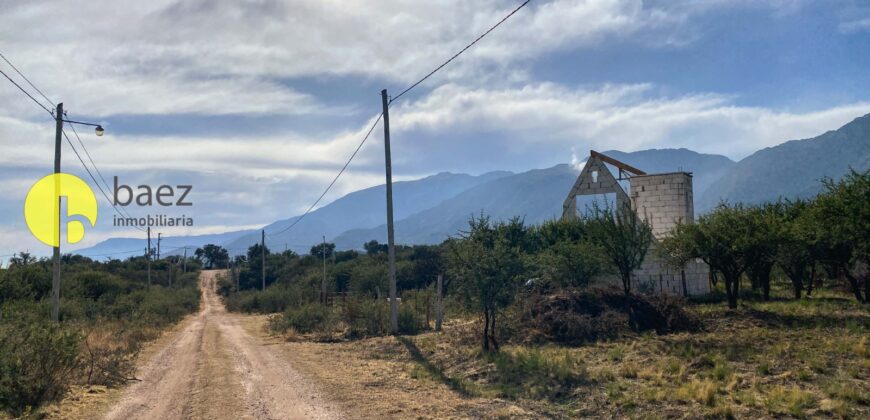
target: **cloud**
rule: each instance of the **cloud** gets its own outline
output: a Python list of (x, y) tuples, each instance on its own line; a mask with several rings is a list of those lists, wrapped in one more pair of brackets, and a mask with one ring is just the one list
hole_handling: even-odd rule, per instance
[(870, 17), (862, 19), (854, 20), (849, 21), (840, 23), (839, 28), (840, 32), (844, 34), (853, 34), (861, 32), (870, 31)]
[[(52, 99), (75, 98), (74, 110), (79, 114), (105, 116), (120, 114), (298, 114), (325, 113), (336, 116), (348, 110), (326, 107), (315, 97), (290, 87), (286, 81), (309, 77), (349, 76), (389, 81), (398, 85), (410, 83), (474, 39), (519, 3), (513, 0), (421, 2), (413, 0), (396, 0), (372, 2), (276, 1), (159, 0), (124, 4), (103, 0), (76, 4), (59, 0), (6, 3), (0, 35), (2, 50), (33, 78)], [(606, 41), (633, 39), (652, 46), (689, 44), (696, 36), (690, 26), (691, 17), (722, 6), (716, 2), (674, 8), (666, 2), (650, 5), (640, 0), (611, 0), (591, 1), (557, 0), (531, 3), (438, 76), (441, 81), (487, 80), (497, 74), (505, 80), (526, 79), (522, 63), (555, 51), (598, 45)], [(0, 104), (0, 112), (15, 115), (33, 108), (30, 103), (23, 110)], [(44, 27), (47, 20), (52, 22), (51, 32), (31, 29)]]
[[(653, 85), (605, 85), (600, 87), (575, 89), (547, 82), (530, 84), (517, 88), (496, 89), (472, 88), (450, 84), (438, 88), (425, 98), (399, 107), (393, 118), (396, 129), (409, 131), (456, 132), (495, 132), (513, 142), (545, 148), (552, 146), (561, 147), (567, 157), (572, 147), (586, 147), (630, 151), (651, 148), (686, 147), (700, 152), (724, 154), (734, 159), (739, 159), (761, 148), (775, 145), (788, 140), (812, 137), (840, 126), (861, 115), (870, 112), (870, 103), (862, 102), (802, 113), (782, 111), (759, 107), (734, 106), (731, 96), (701, 93), (672, 97), (661, 96)], [(444, 136), (448, 141), (454, 134)]]

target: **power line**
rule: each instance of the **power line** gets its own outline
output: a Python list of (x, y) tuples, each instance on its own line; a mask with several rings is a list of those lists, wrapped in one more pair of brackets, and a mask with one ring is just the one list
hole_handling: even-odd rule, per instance
[(14, 69), (19, 76), (20, 76), (48, 102), (51, 107), (56, 103), (51, 100), (37, 87), (12, 63), (0, 51), (0, 56), (8, 65)]
[[(100, 191), (110, 204), (121, 217), (133, 218), (124, 208), (123, 214), (112, 200), (109, 200), (108, 196), (98, 182), (91, 172), (65, 132), (64, 130), (63, 134), (72, 149)], [(110, 189), (107, 182), (91, 156), (77, 132), (72, 122), (69, 125), (91, 164), (105, 185), (106, 189)], [(0, 52), (0, 57), (10, 66), (35, 90), (50, 104), (54, 103), (7, 58)], [(1, 73), (32, 100), (54, 117), (53, 113), (11, 78), (4, 72), (0, 70)], [(142, 230), (137, 225), (137, 229)], [(64, 117), (60, 116), (61, 120)]]
[(54, 117), (54, 115), (51, 111), (24, 89), (10, 77), (2, 70), (0, 70), (0, 74), (3, 74), (7, 79), (27, 96), (48, 113)]
[[(88, 167), (64, 130), (62, 130), (63, 135), (88, 174), (100, 191), (109, 204), (110, 204), (115, 211), (119, 215), (123, 218), (129, 217), (119, 211), (114, 202), (110, 200), (107, 194), (100, 185)], [(133, 226), (143, 232), (146, 231), (138, 226)]]
[(526, 0), (493, 26), (486, 31), (447, 60), (438, 66), (425, 76), (404, 90), (394, 97), (390, 99), (390, 103), (391, 103), (423, 82), (440, 70), (478, 42), (503, 23), (513, 15), (529, 3), (532, 0)]
[(297, 224), (308, 214), (313, 210), (316, 205), (320, 202), (337, 181), (346, 169), (370, 136), (376, 126), (383, 116), (383, 113), (379, 114), (374, 122), (367, 132), (363, 139), (359, 144), (345, 164), (326, 188), (314, 203), (300, 216), (292, 223), (288, 226), (280, 231), (267, 234), (269, 236), (278, 235), (287, 231), (294, 227)]
[[(410, 91), (446, 66), (506, 21), (517, 12), (528, 4), (532, 0), (525, 0), (525, 1), (490, 28), (447, 60), (438, 66), (422, 78), (389, 100), (390, 103), (398, 99), (406, 93)], [(381, 112), (361, 142), (345, 164), (332, 181), (314, 203), (300, 216), (292, 223), (288, 226), (280, 231), (267, 234), (267, 236), (272, 236), (281, 234), (291, 229), (308, 215), (329, 191), (351, 162), (369, 137), (379, 121), (384, 116)]]
[[(91, 164), (97, 173), (99, 177), (102, 181), (107, 190), (111, 189), (89, 153), (87, 149), (78, 134), (73, 123), (69, 125), (82, 148)], [(129, 218), (133, 218), (126, 209), (122, 207), (120, 210)], [(117, 207), (114, 201), (110, 202), (113, 206)]]

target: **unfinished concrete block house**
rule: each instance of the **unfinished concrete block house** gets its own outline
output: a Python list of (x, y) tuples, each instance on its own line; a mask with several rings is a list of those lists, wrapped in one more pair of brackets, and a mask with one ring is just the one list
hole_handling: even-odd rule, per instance
[[(632, 283), (636, 289), (647, 292), (686, 295), (704, 294), (710, 292), (709, 267), (700, 260), (693, 260), (680, 270), (666, 266), (655, 253), (656, 243), (671, 233), (678, 223), (694, 223), (694, 214), (692, 184), (692, 173), (682, 172), (651, 174), (592, 150), (590, 156), (563, 204), (563, 218), (578, 218), (578, 200), (585, 198), (601, 203), (602, 199), (608, 205), (618, 209), (628, 205), (641, 218), (649, 222), (655, 239), (641, 267), (633, 273)], [(602, 277), (597, 281), (618, 284), (620, 279), (612, 275)], [(607, 165), (618, 169), (618, 176), (614, 177)], [(628, 182), (628, 191), (620, 182)]]

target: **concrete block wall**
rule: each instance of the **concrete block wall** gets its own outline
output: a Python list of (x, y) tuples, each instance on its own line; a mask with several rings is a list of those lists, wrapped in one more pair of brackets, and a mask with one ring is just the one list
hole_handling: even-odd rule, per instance
[(640, 217), (648, 221), (651, 225), (654, 236), (658, 239), (664, 238), (675, 228), (678, 223), (691, 223), (694, 219), (692, 184), (692, 175), (685, 172), (633, 176), (630, 181), (630, 196), (632, 207)]
[[(654, 253), (654, 246), (647, 255), (641, 267), (632, 273), (632, 291), (650, 294), (662, 294), (682, 296), (702, 295), (711, 292), (709, 277), (710, 273), (708, 266), (702, 260), (692, 260), (682, 270), (669, 267)], [(622, 287), (622, 282), (618, 275), (610, 274), (602, 274), (593, 279), (593, 284), (598, 285)]]

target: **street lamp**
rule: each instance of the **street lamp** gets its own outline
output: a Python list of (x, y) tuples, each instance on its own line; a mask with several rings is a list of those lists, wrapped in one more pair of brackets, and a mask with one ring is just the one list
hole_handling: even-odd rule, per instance
[(61, 120), (66, 123), (83, 125), (95, 127), (95, 134), (98, 136), (103, 136), (105, 132), (104, 128), (99, 124), (95, 124), (91, 123), (77, 121), (65, 119)]

